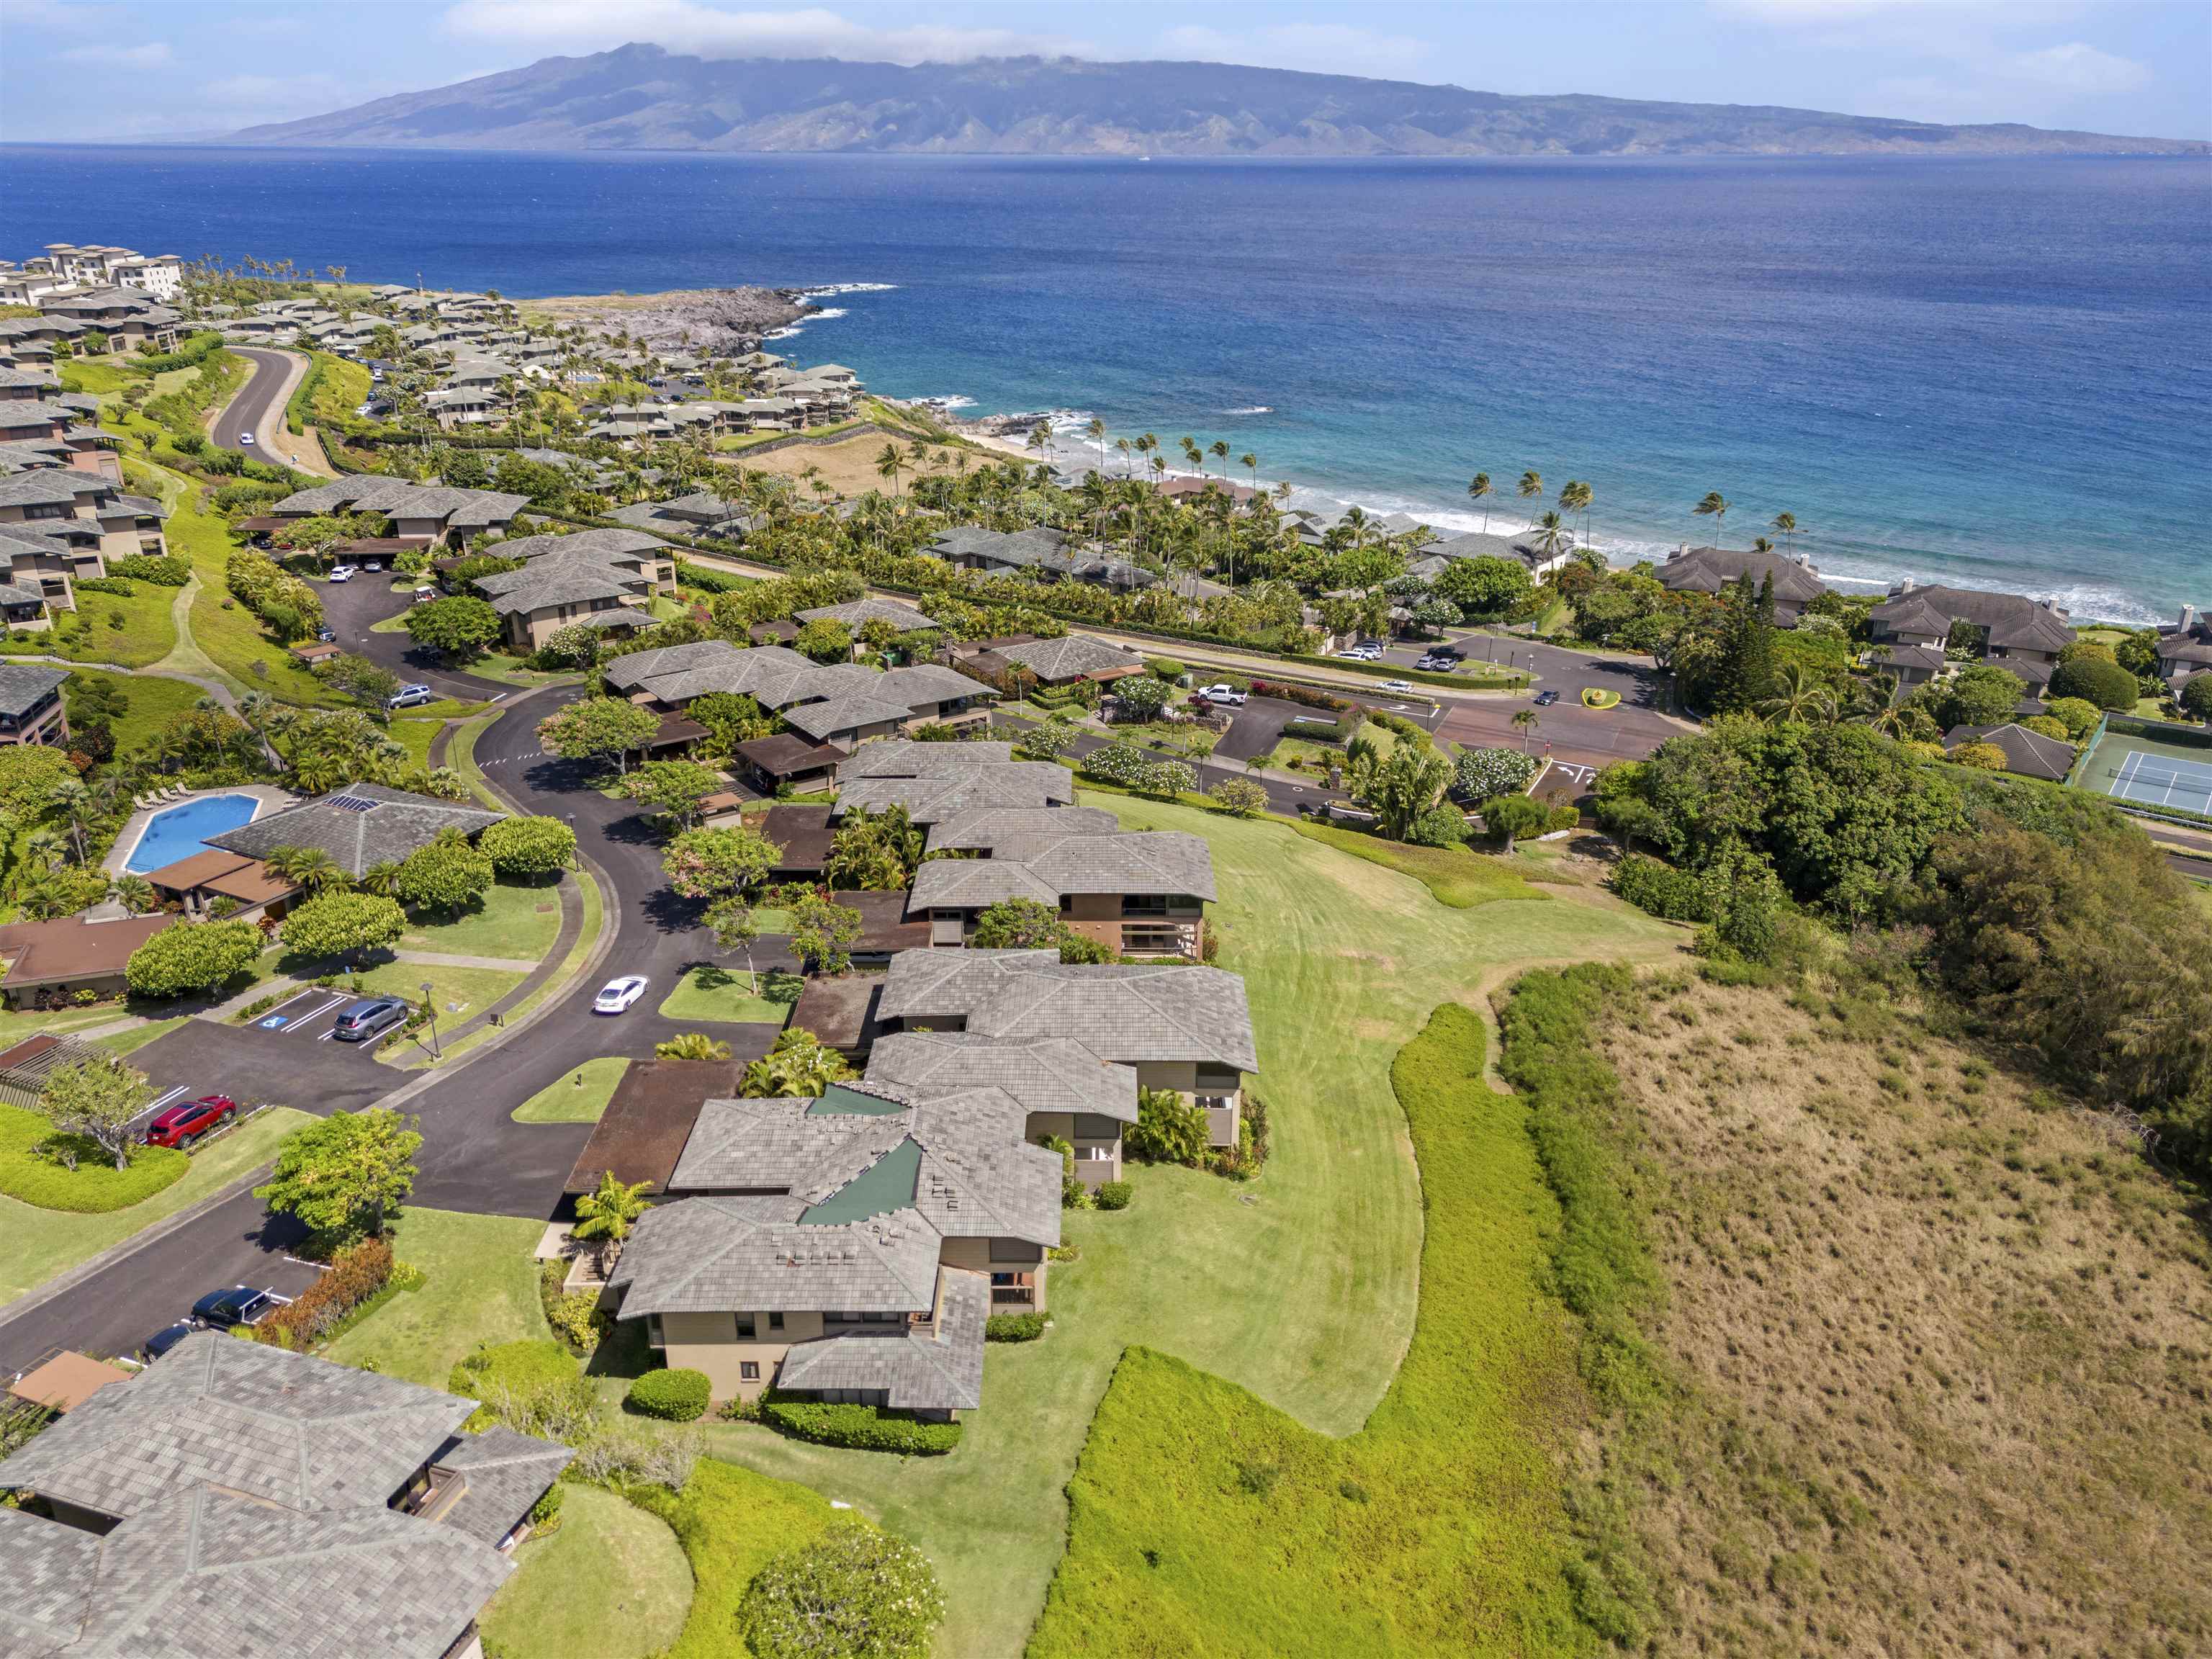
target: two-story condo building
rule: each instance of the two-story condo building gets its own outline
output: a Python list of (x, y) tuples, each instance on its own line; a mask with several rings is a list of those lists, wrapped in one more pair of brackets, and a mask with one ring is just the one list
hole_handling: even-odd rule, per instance
[(1955, 624), (1970, 623), (1982, 635), (1981, 661), (2008, 669), (2026, 681), (2031, 692), (2039, 696), (2054, 673), (2060, 652), (2076, 637), (2067, 611), (2054, 603), (2010, 594), (1937, 586), (1920, 586), (1908, 579), (1892, 588), (1889, 598), (1869, 614), (1873, 645), (1890, 649), (1890, 667), (1906, 685), (1934, 677), (1927, 665), (1929, 654), (1948, 653)]

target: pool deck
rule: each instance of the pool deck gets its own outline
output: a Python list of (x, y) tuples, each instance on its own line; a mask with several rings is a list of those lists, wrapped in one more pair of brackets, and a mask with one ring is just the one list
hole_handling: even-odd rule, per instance
[(269, 784), (252, 783), (198, 791), (134, 811), (123, 826), (100, 867), (112, 877), (121, 877), (147, 826), (161, 813), (198, 799), (217, 796), (249, 795), (257, 801), (256, 820), (298, 803), (301, 798), (283, 788)]

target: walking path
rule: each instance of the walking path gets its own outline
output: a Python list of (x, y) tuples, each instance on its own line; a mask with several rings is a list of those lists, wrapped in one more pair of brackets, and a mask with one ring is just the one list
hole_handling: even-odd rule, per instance
[(537, 961), (474, 955), (400, 950), (393, 953), (395, 960), (410, 964), (445, 967), (531, 971), (539, 965)]

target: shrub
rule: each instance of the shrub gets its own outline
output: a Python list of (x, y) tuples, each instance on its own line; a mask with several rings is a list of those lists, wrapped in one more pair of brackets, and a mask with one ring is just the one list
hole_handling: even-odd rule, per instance
[(1044, 1314), (1032, 1311), (1024, 1313), (1000, 1314), (988, 1316), (984, 1334), (987, 1340), (1002, 1342), (1025, 1342), (1037, 1340), (1043, 1334), (1047, 1322)]
[(919, 1659), (929, 1650), (933, 1630), (945, 1614), (945, 1599), (927, 1559), (920, 1550), (857, 1517), (840, 1516), (808, 1545), (769, 1562), (747, 1588), (737, 1617), (747, 1646), (758, 1659)]
[(292, 1302), (278, 1309), (255, 1330), (258, 1340), (302, 1352), (326, 1340), (365, 1304), (382, 1294), (393, 1279), (395, 1262), (390, 1241), (380, 1237), (364, 1239), (338, 1254), (329, 1268)]
[(1161, 680), (1171, 683), (1178, 681), (1188, 672), (1185, 664), (1170, 659), (1154, 657), (1146, 659), (1146, 665), (1149, 672)]
[(562, 1523), (562, 1513), (565, 1487), (556, 1480), (541, 1496), (528, 1512), (526, 1518), (536, 1538), (546, 1538), (557, 1532)]
[(1968, 742), (1950, 751), (1949, 758), (1956, 764), (1980, 770), (2000, 771), (2005, 770), (2008, 763), (2004, 750), (1997, 744), (1981, 742)]
[(703, 1415), (710, 1401), (711, 1383), (704, 1372), (686, 1369), (661, 1369), (646, 1372), (633, 1382), (625, 1398), (625, 1407), (637, 1414), (677, 1422), (692, 1422)]
[(149, 938), (131, 954), (126, 964), (126, 979), (131, 989), (144, 996), (164, 997), (215, 988), (245, 969), (260, 953), (264, 945), (260, 930), (251, 921), (234, 921), (198, 923), (179, 921)]
[(1644, 854), (1631, 854), (1623, 858), (1609, 876), (1608, 884), (1613, 892), (1646, 913), (1662, 919), (1702, 923), (1712, 920), (1705, 885), (1697, 876)]
[(962, 1437), (962, 1424), (925, 1420), (908, 1413), (853, 1403), (830, 1403), (770, 1390), (761, 1400), (761, 1420), (797, 1438), (826, 1445), (914, 1455), (941, 1455), (953, 1450)]
[(1248, 818), (1255, 817), (1267, 810), (1268, 797), (1263, 786), (1250, 780), (1232, 777), (1225, 780), (1208, 792), (1208, 798), (1216, 810), (1233, 817)]
[(1407, 830), (1406, 839), (1409, 844), (1431, 848), (1441, 848), (1462, 845), (1468, 838), (1469, 830), (1464, 813), (1458, 808), (1441, 803), (1423, 811)]
[(1124, 1146), (1128, 1155), (1142, 1161), (1198, 1166), (1206, 1152), (1208, 1135), (1206, 1111), (1176, 1091), (1139, 1088), (1139, 1121), (1125, 1131)]
[(109, 562), (107, 568), (112, 576), (143, 580), (155, 586), (184, 586), (190, 579), (190, 567), (184, 559), (172, 555), (132, 555)]
[[(660, 1486), (671, 1492), (681, 1492), (689, 1481), (701, 1452), (700, 1431), (690, 1427), (669, 1435), (623, 1432), (591, 1432), (586, 1424), (571, 1471), (577, 1478), (610, 1486), (619, 1491), (641, 1485)], [(580, 1377), (574, 1380), (588, 1399), (591, 1386)]]
[(489, 826), (480, 836), (479, 846), (498, 875), (512, 878), (538, 878), (554, 874), (573, 864), (576, 842), (574, 830), (561, 820), (549, 817), (511, 817)]
[(2084, 656), (2058, 664), (2050, 682), (2049, 695), (2057, 699), (2081, 699), (2106, 710), (2132, 710), (2141, 692), (2136, 676), (2116, 663), (2094, 656)]
[(1538, 767), (1535, 759), (1516, 750), (1502, 748), (1477, 748), (1462, 752), (1456, 763), (1452, 792), (1462, 799), (1480, 802), (1516, 792), (1524, 787)]
[(1130, 1207), (1134, 1197), (1134, 1185), (1127, 1180), (1112, 1180), (1101, 1184), (1096, 1193), (1097, 1206), (1104, 1211), (1121, 1211)]

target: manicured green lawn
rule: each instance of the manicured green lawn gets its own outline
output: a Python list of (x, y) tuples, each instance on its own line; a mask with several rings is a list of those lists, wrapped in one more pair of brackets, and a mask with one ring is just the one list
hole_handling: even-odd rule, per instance
[[(1082, 1259), (1050, 1268), (1049, 1305), (1056, 1324), (1042, 1341), (988, 1349), (983, 1408), (971, 1416), (960, 1449), (944, 1458), (904, 1460), (788, 1441), (757, 1426), (716, 1424), (708, 1430), (714, 1453), (850, 1501), (930, 1553), (951, 1607), (939, 1652), (981, 1659), (1021, 1651), (1067, 1534), (1066, 1487), (1097, 1405), (1126, 1348), (1139, 1343), (1213, 1372), (1315, 1431), (1352, 1435), (1383, 1398), (1413, 1328), (1421, 1236), (1420, 1191), (1389, 1069), (1440, 998), (1477, 1000), (1504, 974), (1537, 960), (1660, 956), (1675, 949), (1676, 934), (1651, 920), (1559, 898), (1501, 898), (1473, 910), (1443, 907), (1419, 881), (1263, 819), (1249, 821), (1085, 789), (1081, 800), (1114, 811), (1127, 827), (1189, 830), (1209, 841), (1223, 900), (1211, 914), (1224, 942), (1220, 965), (1246, 975), (1262, 1065), (1253, 1090), (1269, 1104), (1276, 1150), (1259, 1180), (1243, 1185), (1184, 1169), (1135, 1167), (1136, 1205), (1127, 1212), (1068, 1214), (1064, 1230)], [(1462, 1360), (1490, 1334), (1455, 1332)], [(1378, 1504), (1371, 1525), (1396, 1523)]]
[(527, 1122), (597, 1122), (630, 1063), (628, 1059), (604, 1056), (586, 1061), (581, 1067), (566, 1073), (515, 1109), (512, 1115), (514, 1121)]
[(544, 1231), (543, 1221), (410, 1207), (395, 1229), (397, 1257), (423, 1269), (428, 1279), (418, 1291), (395, 1297), (331, 1344), (325, 1356), (341, 1364), (364, 1365), (429, 1387), (443, 1389), (456, 1361), (480, 1341), (493, 1343), (551, 1338), (538, 1299), (533, 1250)]
[(1502, 900), (1535, 900), (1543, 896), (1498, 858), (1464, 848), (1431, 848), (1391, 842), (1355, 830), (1302, 821), (1294, 825), (1298, 834), (1370, 862), (1408, 874), (1426, 885), (1440, 903), (1461, 910)]
[(431, 744), (444, 725), (441, 720), (395, 719), (388, 728), (390, 737), (406, 749), (412, 764), (427, 769), (429, 765), (428, 755)]
[(402, 995), (420, 1001), (422, 983), (428, 981), (434, 988), (438, 1023), (447, 1028), (483, 1012), (520, 983), (526, 975), (519, 970), (440, 966), (391, 962), (368, 969), (360, 975), (364, 995)]
[[(737, 1608), (750, 1580), (769, 1561), (811, 1541), (834, 1516), (828, 1498), (803, 1486), (702, 1459), (681, 1495), (647, 1487), (639, 1493), (639, 1502), (670, 1524), (690, 1563), (694, 1585), (690, 1612), (678, 1640), (667, 1650), (666, 1659), (732, 1659), (745, 1650), (735, 1625)], [(587, 1650), (563, 1645), (550, 1650), (548, 1656)], [(966, 1659), (962, 1650), (940, 1644), (939, 1650)]]
[(596, 1659), (640, 1659), (664, 1650), (681, 1634), (692, 1601), (692, 1571), (669, 1524), (601, 1487), (571, 1482), (564, 1486), (561, 1524), (551, 1538), (526, 1540), (516, 1554), (518, 1570), (484, 1609), (479, 1625), (489, 1659), (556, 1659), (562, 1655), (590, 1654)]
[(1519, 1101), (1484, 1084), (1485, 1029), (1475, 1012), (1448, 1002), (1399, 1056), (1392, 1073), (1419, 1164), (1425, 1212), (1418, 1324), (1395, 1383), (1359, 1434), (1333, 1441), (1238, 1387), (1148, 1346), (1130, 1349), (1100, 1406), (1072, 1486), (1070, 1541), (1029, 1650), (1032, 1656), (1484, 1654), (1595, 1652), (1596, 1639), (1576, 1622), (1566, 1585), (1577, 1552), (1568, 1531), (1557, 1462), (1585, 1410), (1576, 1370), (1577, 1326), (1548, 1288), (1547, 1237), (1559, 1224)]
[(658, 1012), (665, 1018), (688, 1021), (783, 1024), (789, 1013), (789, 1005), (771, 1002), (759, 994), (758, 981), (741, 969), (729, 969), (712, 965), (700, 965), (690, 969), (660, 1004)]
[(169, 1148), (138, 1147), (125, 1169), (117, 1170), (95, 1145), (84, 1141), (74, 1170), (32, 1151), (54, 1133), (53, 1124), (43, 1113), (10, 1105), (0, 1105), (0, 1193), (46, 1210), (101, 1214), (140, 1203), (178, 1181), (188, 1171), (189, 1155)]
[(0, 1012), (0, 1048), (4, 1048), (42, 1031), (60, 1033), (109, 1022), (130, 1011), (119, 1004), (111, 1003), (82, 1007), (74, 1006), (57, 1010), (21, 1010)]
[(233, 1133), (210, 1143), (195, 1154), (185, 1176), (141, 1204), (99, 1215), (46, 1212), (0, 1195), (0, 1304), (9, 1301), (166, 1216), (198, 1202), (220, 1188), (270, 1158), (284, 1133), (308, 1121), (307, 1115), (286, 1108), (270, 1108), (256, 1115)]
[[(169, 653), (177, 642), (173, 609), (178, 589), (135, 580), (129, 596), (90, 591), (79, 592), (77, 617), (87, 625), (65, 643), (58, 629), (42, 635), (14, 636), (40, 641), (33, 648), (72, 660), (137, 667), (156, 662)], [(118, 629), (110, 622), (118, 617), (124, 624)]]
[(560, 903), (557, 885), (514, 884), (500, 881), (487, 890), (479, 907), (447, 919), (432, 915), (416, 915), (398, 943), (399, 949), (520, 960), (540, 961), (556, 942), (560, 924)]
[[(592, 952), (604, 920), (604, 907), (597, 881), (579, 877), (583, 899), (583, 922), (579, 936), (558, 969), (501, 1018), (508, 1024), (519, 1022), (550, 997), (565, 993), (571, 978)], [(492, 1029), (486, 1026), (443, 1047), (447, 1060), (495, 1035)], [(425, 1061), (418, 1053), (410, 1057), (410, 1069)]]

